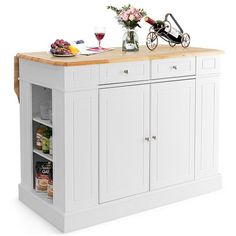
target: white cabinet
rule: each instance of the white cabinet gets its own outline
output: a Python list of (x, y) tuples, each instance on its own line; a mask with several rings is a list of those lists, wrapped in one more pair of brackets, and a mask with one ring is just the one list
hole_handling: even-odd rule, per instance
[(196, 86), (196, 90), (197, 94), (196, 99), (196, 178), (199, 178), (217, 174), (218, 164), (218, 88), (219, 78), (215, 77), (207, 78), (208, 77), (197, 78)]
[[(198, 54), (198, 49), (192, 50), (175, 47), (174, 51), (168, 47), (160, 47), (156, 52), (122, 53), (113, 54), (116, 50), (110, 52), (112, 60), (106, 58), (109, 52), (88, 57), (82, 56), (71, 58), (73, 64), (68, 64), (68, 58), (49, 58), (39, 63), (40, 58), (31, 55), (27, 61), (24, 56), (20, 61), (21, 139), (21, 183), (19, 187), (19, 199), (64, 232), (67, 232), (131, 214), (217, 190), (221, 188), (221, 176), (218, 172), (218, 100), (219, 56), (211, 54), (212, 50)], [(53, 164), (53, 200), (48, 200), (46, 195), (35, 192), (35, 162), (50, 160)], [(43, 124), (53, 129), (53, 157), (34, 149), (36, 129)], [(39, 119), (40, 104), (49, 101), (52, 106), (52, 122)], [(101, 55), (102, 60), (99, 64), (97, 60)], [(174, 58), (171, 54), (178, 51)]]
[(100, 90), (100, 113), (99, 120), (100, 124), (99, 129), (100, 133), (99, 140), (100, 145), (99, 162), (99, 170), (100, 176), (99, 180), (100, 194), (100, 202), (104, 202), (125, 197), (139, 193), (145, 192), (149, 190), (149, 142), (144, 139), (149, 137), (149, 85), (139, 85), (137, 86), (132, 86), (103, 89)]
[(194, 126), (195, 104), (195, 80), (188, 80), (184, 81), (180, 81), (152, 84), (151, 87), (151, 134), (152, 138), (151, 147), (151, 156), (150, 171), (151, 189), (154, 189), (188, 181), (194, 179)]

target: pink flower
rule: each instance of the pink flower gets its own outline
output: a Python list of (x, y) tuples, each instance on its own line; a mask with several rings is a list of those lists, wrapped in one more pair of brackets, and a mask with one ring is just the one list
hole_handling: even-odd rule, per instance
[(137, 9), (133, 7), (130, 8), (130, 13), (133, 14), (137, 11)]
[(128, 21), (129, 19), (129, 14), (128, 16), (127, 12), (122, 12), (124, 13), (121, 13), (120, 17), (121, 15), (121, 17), (124, 21)]
[(138, 12), (137, 11), (134, 15), (137, 21), (140, 21), (142, 19), (142, 15)]
[(133, 7), (131, 7), (126, 11), (121, 12), (119, 16), (122, 20), (123, 21), (125, 22), (130, 21), (137, 21), (137, 22), (141, 20), (142, 18), (142, 16), (139, 10)]

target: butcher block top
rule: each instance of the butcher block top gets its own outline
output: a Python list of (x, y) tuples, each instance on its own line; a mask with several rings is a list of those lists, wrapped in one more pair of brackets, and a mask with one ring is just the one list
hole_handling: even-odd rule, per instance
[(223, 54), (223, 51), (214, 49), (200, 48), (193, 47), (183, 48), (180, 46), (171, 47), (167, 45), (158, 45), (158, 47), (153, 51), (148, 50), (146, 46), (140, 46), (140, 50), (137, 52), (122, 52), (121, 48), (115, 48), (114, 50), (98, 54), (90, 55), (89, 56), (85, 55), (79, 55), (72, 57), (56, 57), (52, 56), (49, 52), (38, 52), (22, 53), (18, 53), (17, 56), (20, 59), (58, 66), (75, 66), (97, 64), (101, 64), (110, 63), (131, 61), (146, 60), (163, 59), (181, 57), (194, 56)]

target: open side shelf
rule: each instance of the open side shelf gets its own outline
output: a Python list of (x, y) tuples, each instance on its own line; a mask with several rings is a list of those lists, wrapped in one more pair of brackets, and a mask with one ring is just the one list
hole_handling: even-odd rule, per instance
[[(32, 189), (31, 191), (33, 195), (42, 201), (47, 203), (51, 205), (53, 204), (53, 199), (50, 199), (49, 195), (52, 191), (52, 185), (50, 182), (50, 188), (47, 182), (46, 189), (42, 189), (43, 185), (45, 188), (45, 183), (39, 188), (41, 180), (43, 178), (42, 182), (46, 180), (51, 182), (52, 178), (53, 168), (53, 156), (49, 154), (45, 154), (43, 151), (36, 148), (36, 145), (41, 146), (41, 148), (47, 147), (50, 148), (50, 140), (48, 134), (43, 137), (44, 130), (49, 129), (52, 136), (52, 132), (53, 126), (51, 120), (47, 120), (41, 119), (40, 111), (44, 105), (44, 109), (45, 114), (47, 114), (47, 107), (52, 109), (52, 90), (48, 88), (36, 85), (32, 85), (32, 145), (33, 143), (32, 152), (32, 170), (33, 176), (32, 185)], [(49, 171), (47, 172), (46, 166), (49, 161), (51, 166)], [(40, 189), (42, 191), (36, 191), (36, 188)], [(45, 139), (48, 139), (47, 144)], [(41, 164), (45, 162), (47, 164)], [(44, 170), (41, 169), (44, 168)]]
[(46, 159), (52, 162), (53, 162), (53, 156), (52, 155), (43, 153), (41, 150), (37, 150), (35, 147), (33, 150), (33, 152)]
[(36, 196), (38, 198), (47, 203), (51, 205), (52, 203), (53, 205), (53, 200), (48, 198), (46, 194), (44, 193), (40, 193), (34, 190), (32, 190), (32, 194)]
[(33, 118), (33, 122), (34, 121), (38, 123), (46, 126), (52, 128), (52, 124), (50, 120), (42, 120), (39, 115), (35, 115)]

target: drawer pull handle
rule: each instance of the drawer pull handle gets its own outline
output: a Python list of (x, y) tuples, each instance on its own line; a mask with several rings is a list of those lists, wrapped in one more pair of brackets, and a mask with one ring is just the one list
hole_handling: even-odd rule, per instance
[(127, 69), (123, 71), (125, 73), (123, 74), (128, 74), (129, 72)]
[(174, 65), (172, 68), (176, 70), (178, 69), (177, 66), (178, 65)]
[(145, 137), (145, 141), (150, 142), (150, 138), (149, 137)]
[(152, 138), (155, 142), (157, 140), (157, 136), (152, 136)]

